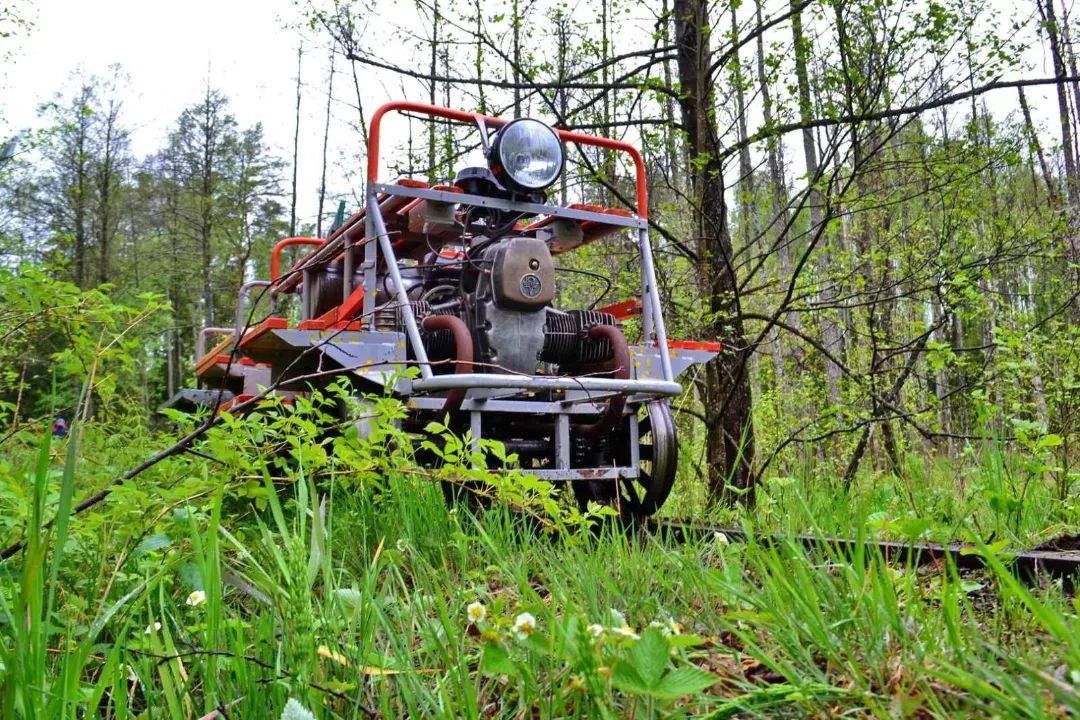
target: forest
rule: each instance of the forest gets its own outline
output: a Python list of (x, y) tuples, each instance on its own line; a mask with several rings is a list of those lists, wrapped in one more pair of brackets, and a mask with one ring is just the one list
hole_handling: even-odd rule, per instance
[[(191, 69), (206, 80), (147, 152), (133, 148), (139, 115), (129, 67), (79, 68), (37, 108), (34, 127), (14, 127), (0, 101), (0, 713), (3, 718), (672, 717), (1068, 717), (1080, 713), (1080, 609), (1070, 577), (1020, 577), (1012, 563), (1020, 550), (1080, 552), (1080, 79), (1074, 6), (1065, 0), (494, 0), (490, 2), (295, 0), (279, 20), (295, 67), (290, 105), (242, 119), (210, 69)], [(258, 393), (249, 411), (170, 407), (170, 399), (199, 384), (206, 328), (250, 330), (278, 313), (276, 294), (240, 301), (251, 282), (276, 277), (271, 251), (283, 238), (335, 239), (375, 193), (365, 166), (441, 189), (489, 148), (484, 128), (409, 111), (383, 120), (381, 159), (367, 156), (378, 106), (399, 99), (499, 118), (536, 118), (557, 131), (610, 137), (640, 150), (641, 168), (610, 148), (565, 143), (565, 166), (547, 188), (546, 202), (572, 208), (621, 208), (645, 220), (651, 260), (627, 228), (557, 257), (555, 304), (592, 311), (648, 298), (641, 277), (652, 269), (667, 336), (721, 348), (677, 377), (682, 391), (667, 401), (679, 456), (659, 519), (710, 523), (703, 539), (676, 538), (634, 522), (611, 496), (572, 494), (498, 440), (475, 440), (480, 421), (413, 421), (415, 404), (392, 391), (358, 393), (342, 371), (310, 393)], [(20, 60), (21, 44), (39, 32), (34, 1), (0, 3), (0, 88), (35, 71)], [(904, 555), (799, 542), (805, 536), (965, 544), (961, 552), (924, 565)], [(643, 347), (667, 348), (646, 317), (619, 323)], [(310, 247), (286, 249), (284, 265), (298, 267)], [(300, 167), (318, 168), (316, 185), (297, 181)]]

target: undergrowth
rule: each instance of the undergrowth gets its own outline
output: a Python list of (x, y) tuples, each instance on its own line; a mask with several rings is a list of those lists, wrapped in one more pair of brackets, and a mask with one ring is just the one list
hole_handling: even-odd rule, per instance
[[(439, 468), (421, 471), (413, 461), (414, 440), (397, 428), (403, 408), (395, 401), (374, 397), (341, 413), (348, 392), (338, 387), (336, 402), (300, 400), (294, 408), (270, 404), (245, 419), (229, 417), (188, 455), (171, 459), (116, 489), (105, 504), (65, 522), (73, 501), (110, 483), (130, 460), (148, 454), (152, 439), (87, 422), (68, 440), (27, 433), (12, 439), (3, 466), (3, 540), (25, 542), (24, 550), (0, 565), (0, 707), (5, 718), (666, 717), (1059, 717), (1080, 712), (1080, 605), (1052, 582), (1029, 590), (1012, 578), (993, 546), (982, 545), (991, 569), (977, 576), (888, 566), (871, 551), (852, 558), (811, 552), (797, 545), (732, 544), (722, 535), (694, 546), (626, 533), (599, 510), (582, 514), (550, 485), (518, 472), (489, 471), (512, 462), (497, 444), (456, 437), (434, 422), (426, 451), (443, 457)], [(960, 537), (1022, 543), (1060, 516), (1038, 487), (1028, 487), (1030, 506), (1020, 517), (986, 499), (1001, 479), (992, 468), (1023, 462), (992, 450), (964, 490), (913, 476), (909, 487), (858, 487), (843, 500), (793, 478), (772, 479), (762, 491), (757, 513), (728, 518), (751, 527)], [(487, 496), (446, 504), (444, 490), (467, 486)], [(361, 438), (354, 426), (361, 412), (373, 432)]]

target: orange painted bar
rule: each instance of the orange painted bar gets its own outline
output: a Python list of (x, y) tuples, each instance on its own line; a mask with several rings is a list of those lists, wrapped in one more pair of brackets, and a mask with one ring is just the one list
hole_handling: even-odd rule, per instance
[(680, 349), (719, 352), (723, 350), (723, 346), (720, 342), (704, 341), (680, 340), (668, 340), (669, 349)]
[[(378, 183), (380, 128), (383, 115), (391, 111), (410, 111), (469, 124), (479, 120), (496, 129), (508, 124), (510, 120), (414, 102), (396, 101), (379, 106), (371, 118), (368, 143), (367, 178), (370, 183)], [(565, 130), (553, 129), (563, 142), (593, 146), (623, 152), (630, 156), (635, 165), (637, 214), (642, 218), (648, 218), (648, 197), (645, 165), (639, 151), (632, 145), (621, 141)]]
[(337, 312), (336, 321), (353, 320), (355, 315), (362, 309), (365, 292), (364, 286), (360, 285), (353, 289), (349, 297), (341, 305), (336, 308)]
[(246, 344), (269, 331), (285, 329), (289, 326), (286, 318), (272, 316), (267, 318), (244, 334), (237, 345), (238, 348), (242, 348)]
[(216, 412), (221, 413), (227, 412), (237, 405), (248, 402), (254, 398), (254, 394), (247, 393), (249, 394), (240, 394), (218, 405)]
[(639, 299), (634, 298), (622, 302), (610, 305), (597, 309), (598, 312), (607, 313), (613, 315), (616, 320), (622, 320), (642, 314), (642, 305)]
[(197, 359), (195, 369), (196, 375), (201, 375), (208, 371), (214, 364), (223, 363), (228, 363), (230, 356), (228, 352), (233, 342), (234, 338), (230, 335), (209, 351), (201, 358)]
[(276, 281), (280, 273), (280, 257), (283, 250), (289, 247), (298, 245), (317, 246), (321, 246), (325, 241), (321, 239), (306, 237), (291, 237), (279, 241), (275, 245), (272, 250), (270, 261), (270, 277), (271, 281)]

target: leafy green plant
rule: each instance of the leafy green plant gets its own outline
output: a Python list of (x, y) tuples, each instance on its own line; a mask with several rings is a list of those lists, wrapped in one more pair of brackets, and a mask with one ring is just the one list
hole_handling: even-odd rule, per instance
[[(143, 594), (152, 581), (137, 582), (118, 599), (107, 599), (94, 613), (86, 627), (57, 624), (57, 597), (64, 592), (60, 573), (64, 563), (75, 483), (78, 436), (68, 439), (54, 523), (50, 527), (46, 517), (50, 472), (49, 463), (52, 435), (44, 432), (33, 474), (33, 503), (22, 560), (21, 577), (9, 596), (0, 592), (4, 632), (0, 639), (0, 677), (4, 715), (11, 718), (69, 717), (85, 698), (101, 698), (115, 684), (120, 668), (118, 647), (108, 648), (104, 663), (93, 657), (98, 648), (98, 640), (117, 615), (126, 609)], [(104, 665), (88, 686), (83, 686), (89, 666)], [(60, 660), (53, 664), (52, 649), (58, 647)]]

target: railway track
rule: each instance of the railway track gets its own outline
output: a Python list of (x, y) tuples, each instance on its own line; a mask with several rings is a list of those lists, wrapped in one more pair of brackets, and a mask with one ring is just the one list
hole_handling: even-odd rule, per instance
[[(877, 550), (887, 562), (915, 567), (950, 562), (962, 570), (978, 570), (987, 568), (988, 561), (975, 545), (963, 543), (939, 543), (878, 540), (857, 540), (848, 538), (802, 534), (763, 533), (754, 535), (753, 540), (766, 545), (793, 542), (810, 550), (823, 551), (849, 556), (861, 548)], [(1080, 575), (1080, 536), (1067, 539), (1070, 550), (1047, 547), (1003, 553), (1000, 558), (1022, 580), (1031, 584), (1043, 579), (1060, 579), (1067, 593), (1075, 591), (1077, 579)], [(667, 536), (678, 542), (702, 542), (721, 536), (730, 542), (746, 542), (752, 539), (745, 530), (678, 519), (651, 519), (642, 526), (654, 533)]]

